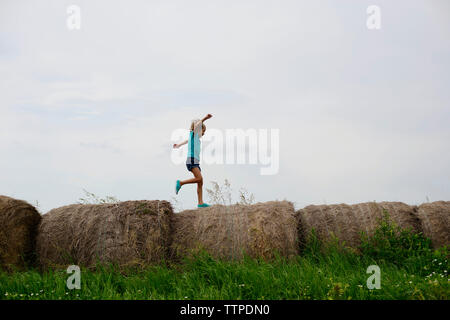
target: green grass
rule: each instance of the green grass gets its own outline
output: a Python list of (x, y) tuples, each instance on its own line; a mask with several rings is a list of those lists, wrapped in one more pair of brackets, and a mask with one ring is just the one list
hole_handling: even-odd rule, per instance
[[(302, 255), (291, 259), (279, 258), (269, 262), (247, 258), (242, 261), (227, 262), (215, 260), (203, 252), (193, 259), (187, 259), (180, 264), (169, 266), (153, 266), (143, 270), (120, 270), (112, 266), (94, 271), (81, 270), (81, 290), (67, 290), (66, 281), (69, 275), (63, 270), (41, 273), (37, 271), (18, 272), (12, 273), (0, 272), (0, 299), (182, 299), (393, 299), (449, 299), (450, 288), (448, 274), (448, 252), (446, 248), (435, 250), (431, 249), (429, 240), (420, 235), (416, 235), (407, 230), (402, 230), (386, 220), (381, 222), (380, 226), (373, 237), (362, 235), (363, 241), (359, 251), (349, 250), (335, 244), (323, 245), (313, 235), (302, 251)], [(366, 285), (367, 278), (371, 275), (365, 272), (370, 265), (378, 265), (381, 270), (381, 289), (369, 290)]]

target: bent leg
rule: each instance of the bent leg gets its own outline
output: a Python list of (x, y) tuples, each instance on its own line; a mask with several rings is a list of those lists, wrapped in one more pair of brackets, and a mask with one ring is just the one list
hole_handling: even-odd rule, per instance
[(195, 167), (191, 169), (192, 174), (193, 172), (194, 178), (189, 179), (182, 181), (180, 181), (180, 186), (187, 184), (197, 183), (197, 187), (198, 203), (199, 205), (203, 204), (202, 192), (203, 180), (201, 172), (199, 168)]
[(181, 181), (180, 180), (180, 185), (189, 184), (198, 183), (203, 180), (201, 174), (200, 169), (196, 168), (194, 168), (190, 171), (193, 173), (194, 177), (194, 178), (189, 179)]

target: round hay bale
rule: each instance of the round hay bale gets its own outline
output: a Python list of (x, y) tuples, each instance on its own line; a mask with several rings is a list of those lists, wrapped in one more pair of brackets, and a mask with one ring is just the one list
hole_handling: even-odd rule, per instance
[(203, 249), (214, 257), (233, 260), (242, 258), (244, 254), (254, 258), (260, 258), (271, 259), (277, 254), (288, 257), (297, 254), (297, 238), (296, 221), (294, 217), (295, 212), (292, 203), (286, 201), (259, 203), (252, 205), (235, 205), (229, 206), (215, 205), (208, 208), (184, 211), (173, 216), (173, 224), (172, 253), (176, 259)]
[(433, 247), (437, 248), (444, 246), (450, 246), (450, 201), (436, 201), (438, 202), (427, 203), (420, 205), (417, 213), (422, 225), (423, 231), (425, 236), (431, 239)]
[(344, 204), (324, 205), (311, 205), (297, 211), (297, 218), (299, 226), (299, 237), (303, 246), (311, 234), (313, 228), (319, 240), (326, 242), (336, 239), (343, 245), (355, 248), (359, 246), (361, 242), (361, 238), (360, 233), (363, 231), (371, 236), (379, 224), (380, 219), (383, 217), (383, 212), (386, 211), (393, 222), (402, 228), (406, 229), (410, 229), (417, 233), (422, 231), (420, 222), (416, 214), (416, 208), (400, 202), (368, 202), (364, 203), (351, 205)]
[(350, 246), (354, 246), (357, 242), (358, 228), (360, 227), (355, 223), (356, 219), (354, 216), (352, 207), (346, 204), (338, 204), (336, 205), (311, 205), (297, 211), (297, 216), (299, 227), (299, 237), (301, 240), (301, 245), (304, 245), (309, 238), (313, 229), (318, 239), (324, 242), (330, 241), (334, 238), (338, 238), (342, 242)]
[(144, 265), (161, 262), (167, 258), (167, 251), (170, 240), (170, 219), (173, 212), (170, 202), (164, 201), (148, 201), (144, 200), (105, 204), (75, 204), (54, 209), (43, 215), (37, 239), (37, 250), (39, 262), (43, 268), (65, 266), (73, 264), (92, 268), (98, 264), (107, 264), (111, 263), (120, 266), (129, 266)]
[(41, 216), (33, 206), (24, 201), (15, 199), (5, 196), (0, 196), (0, 267), (7, 269), (23, 268), (34, 264), (35, 252), (35, 245), (37, 229)]

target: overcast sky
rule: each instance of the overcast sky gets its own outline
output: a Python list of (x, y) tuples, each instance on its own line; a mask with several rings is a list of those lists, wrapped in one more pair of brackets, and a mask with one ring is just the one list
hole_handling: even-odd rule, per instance
[[(277, 175), (260, 176), (260, 165), (201, 164), (206, 188), (213, 181), (228, 179), (235, 190), (245, 186), (259, 201), (288, 199), (300, 208), (309, 204), (354, 203), (369, 201), (401, 201), (411, 204), (450, 199), (450, 2), (446, 0), (364, 1), (239, 0), (144, 1), (58, 0), (50, 1), (0, 0), (0, 194), (39, 203), (40, 212), (78, 201), (85, 189), (102, 197), (110, 195), (122, 200), (143, 199), (173, 199), (176, 178), (191, 178), (184, 165), (175, 165), (171, 160), (171, 134), (176, 129), (189, 127), (190, 120), (211, 113), (215, 116), (206, 123), (209, 129), (280, 129), (280, 168)], [(195, 207), (196, 195), (194, 185), (183, 187), (178, 197), (179, 206), (185, 209)], [(368, 30), (366, 7), (374, 4), (381, 8), (381, 30)], [(67, 7), (73, 4), (81, 8), (81, 30), (67, 29)]]

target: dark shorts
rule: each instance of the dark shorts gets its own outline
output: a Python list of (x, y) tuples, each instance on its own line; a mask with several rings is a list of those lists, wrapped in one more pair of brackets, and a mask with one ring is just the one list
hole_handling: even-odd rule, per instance
[(186, 161), (186, 166), (188, 170), (188, 171), (192, 171), (192, 169), (197, 167), (201, 171), (199, 164), (199, 160), (195, 158), (191, 157), (188, 157)]
[(187, 162), (186, 166), (188, 171), (192, 171), (193, 168), (198, 168), (201, 172), (201, 169), (199, 164), (188, 164)]

